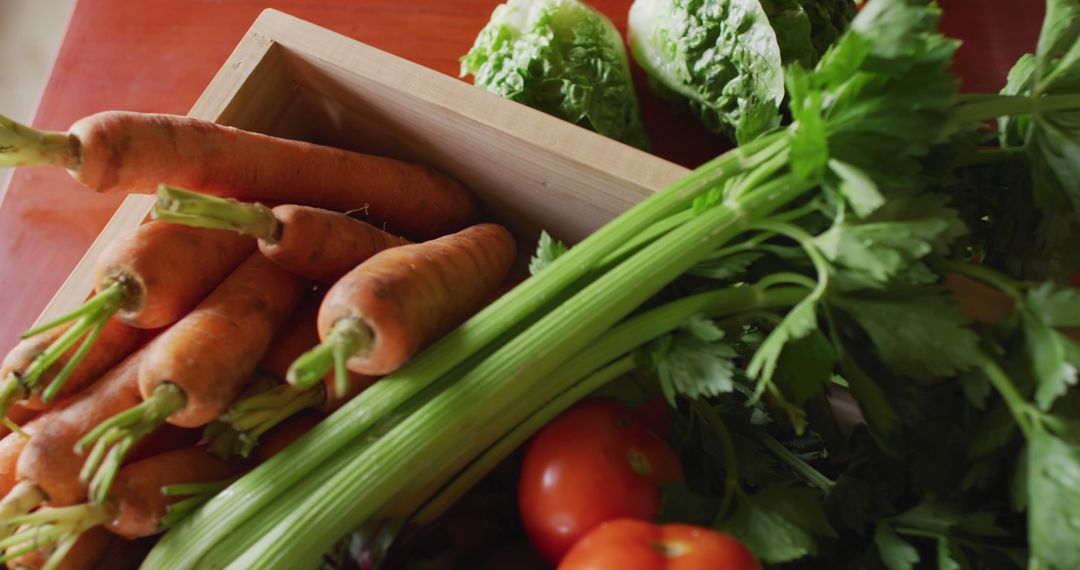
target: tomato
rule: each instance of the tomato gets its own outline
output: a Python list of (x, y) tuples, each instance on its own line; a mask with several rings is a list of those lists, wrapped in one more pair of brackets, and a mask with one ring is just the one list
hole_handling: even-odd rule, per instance
[(648, 522), (629, 519), (619, 519), (603, 523), (576, 543), (558, 566), (558, 570), (760, 570), (761, 566), (745, 546), (729, 535), (697, 526), (681, 524), (656, 525)]
[(660, 482), (682, 480), (682, 470), (675, 452), (658, 436), (646, 428), (631, 410), (617, 403), (605, 400), (591, 400), (580, 403), (549, 423), (534, 437), (526, 452), (519, 481), (518, 499), (523, 526), (532, 544), (545, 559), (555, 564), (576, 541), (602, 522), (617, 518), (652, 519), (660, 507)]

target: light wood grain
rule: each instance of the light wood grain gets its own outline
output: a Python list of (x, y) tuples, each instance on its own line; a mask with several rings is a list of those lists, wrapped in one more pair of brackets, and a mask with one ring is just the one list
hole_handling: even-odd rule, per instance
[[(281, 12), (267, 10), (262, 13), (190, 111), (188, 115), (250, 130), (381, 154), (428, 164), (455, 176), (481, 197), (489, 217), (508, 225), (526, 243), (533, 241), (541, 228), (573, 243), (651, 193), (686, 174), (685, 168), (601, 136)], [(39, 322), (69, 311), (81, 304), (92, 289), (93, 266), (102, 249), (145, 219), (155, 201), (150, 196), (132, 196), (126, 200), (40, 316)]]

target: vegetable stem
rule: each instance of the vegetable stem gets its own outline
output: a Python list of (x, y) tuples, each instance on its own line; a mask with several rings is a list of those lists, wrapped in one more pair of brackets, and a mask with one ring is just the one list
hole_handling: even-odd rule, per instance
[(374, 342), (374, 333), (361, 318), (354, 317), (341, 319), (334, 323), (324, 342), (300, 356), (290, 367), (286, 376), (287, 380), (291, 385), (303, 389), (310, 388), (322, 380), (331, 368), (335, 368), (335, 390), (340, 398), (346, 393), (348, 380), (346, 362), (352, 356), (365, 354), (371, 347)]
[(1022, 293), (1022, 285), (1007, 275), (985, 266), (969, 262), (945, 259), (938, 259), (933, 263), (941, 272), (950, 272), (966, 276), (995, 288), (1007, 295), (1019, 306), (1025, 301)]
[(139, 404), (104, 421), (76, 443), (75, 450), (80, 453), (93, 442), (93, 448), (87, 458), (80, 474), (80, 481), (89, 482), (88, 496), (92, 502), (100, 504), (105, 501), (112, 483), (127, 454), (137, 441), (164, 423), (168, 417), (185, 406), (187, 398), (179, 387), (171, 383), (163, 383), (156, 387), (151, 397)]
[(26, 552), (25, 546), (32, 546), (31, 550), (38, 550), (71, 539), (76, 539), (87, 530), (106, 523), (112, 518), (107, 509), (101, 505), (86, 504), (42, 510), (12, 518), (7, 523), (20, 528), (18, 532), (0, 540), (0, 549), (5, 553), (0, 558), (0, 563), (4, 563)]
[(43, 503), (46, 499), (44, 492), (35, 484), (27, 480), (23, 480), (16, 484), (0, 503), (0, 538), (7, 536), (18, 527), (10, 522), (13, 518), (27, 513)]
[(1001, 117), (1031, 114), (1035, 115), (1051, 112), (1080, 109), (1080, 95), (1074, 94), (1061, 95), (1027, 96), (1019, 95), (1009, 96), (1003, 95), (982, 99), (977, 99), (962, 103), (953, 109), (953, 119), (962, 123), (983, 121)]
[(244, 203), (234, 199), (217, 197), (162, 184), (157, 189), (157, 202), (152, 212), (153, 219), (195, 227), (231, 230), (272, 244), (280, 240), (282, 227), (271, 209), (259, 203)]
[(229, 455), (236, 454), (246, 457), (253, 451), (262, 434), (303, 409), (318, 406), (326, 400), (325, 387), (319, 383), (310, 388), (301, 389), (289, 384), (283, 384), (242, 400), (231, 406), (228, 412), (220, 420), (228, 424), (228, 428), (221, 433), (214, 436), (212, 445), (216, 452)]
[(716, 521), (721, 520), (727, 513), (740, 489), (737, 457), (730, 433), (723, 420), (713, 407), (706, 401), (700, 398), (692, 400), (691, 405), (697, 413), (714, 431), (720, 443), (724, 464), (724, 492), (720, 506), (717, 512)]
[(1002, 397), (1009, 409), (1014, 419), (1026, 437), (1030, 438), (1035, 426), (1032, 422), (1043, 415), (1025, 399), (1005, 372), (992, 357), (984, 353), (979, 366), (990, 382)]
[(793, 453), (773, 437), (762, 430), (755, 430), (754, 434), (756, 439), (775, 455), (783, 461), (810, 483), (825, 493), (829, 493), (836, 483), (824, 475)]
[(78, 140), (64, 132), (42, 131), (24, 125), (0, 115), (0, 167), (11, 167), (45, 165), (59, 166), (69, 169), (76, 169), (79, 163)]
[[(11, 372), (0, 385), (0, 414), (5, 414), (16, 401), (40, 392), (45, 403), (53, 400), (96, 342), (109, 320), (119, 309), (123, 291), (122, 286), (118, 284), (107, 288), (87, 301), (81, 307), (58, 319), (44, 324), (23, 333), (22, 337), (26, 338), (76, 319), (77, 321), (31, 361), (22, 374)], [(40, 385), (46, 372), (81, 339), (82, 343), (61, 369), (42, 390)]]

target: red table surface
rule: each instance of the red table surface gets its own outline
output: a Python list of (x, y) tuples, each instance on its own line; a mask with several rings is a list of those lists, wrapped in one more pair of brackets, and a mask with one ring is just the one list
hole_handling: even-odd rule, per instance
[[(75, 120), (98, 111), (114, 109), (185, 114), (263, 8), (273, 7), (447, 74), (457, 76), (459, 56), (467, 51), (498, 0), (285, 0), (271, 3), (241, 0), (78, 0), (33, 123), (38, 128), (64, 130)], [(116, 209), (123, 197), (95, 194), (78, 185), (63, 171), (41, 168), (17, 169), (0, 204), (0, 289), (3, 293), (0, 315), (0, 349), (14, 344), (17, 334), (33, 322)], [(941, 0), (946, 33), (965, 40), (955, 63), (967, 91), (998, 91), (1012, 62), (1034, 47), (1044, 8), (1038, 0)], [(645, 121), (658, 155), (691, 167), (722, 151), (726, 144), (701, 130), (688, 116), (674, 115), (645, 89), (640, 72), (635, 68)], [(591, 0), (624, 31), (629, 0)]]

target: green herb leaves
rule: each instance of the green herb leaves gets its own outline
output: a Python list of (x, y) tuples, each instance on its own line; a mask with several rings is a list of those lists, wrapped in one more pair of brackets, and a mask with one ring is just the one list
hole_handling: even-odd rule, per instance
[(496, 8), (489, 23), (479, 34), (473, 47), (462, 59), (462, 75), (473, 74), (477, 85), (497, 94), (596, 131), (601, 134), (640, 148), (647, 148), (648, 140), (639, 116), (637, 100), (630, 77), (629, 64), (621, 35), (603, 14), (577, 0), (510, 0)]
[(818, 537), (831, 537), (836, 535), (825, 515), (818, 490), (812, 488), (783, 483), (768, 486), (751, 495), (740, 497), (734, 513), (717, 526), (720, 529), (731, 534), (740, 540), (756, 555), (767, 563), (781, 563), (816, 554), (819, 550)]
[(1063, 569), (1080, 567), (1080, 543), (1077, 539), (1080, 534), (1080, 446), (1057, 437), (1040, 426), (1029, 436), (1027, 453), (1029, 518), (1028, 533), (1033, 558), (1049, 569)]

